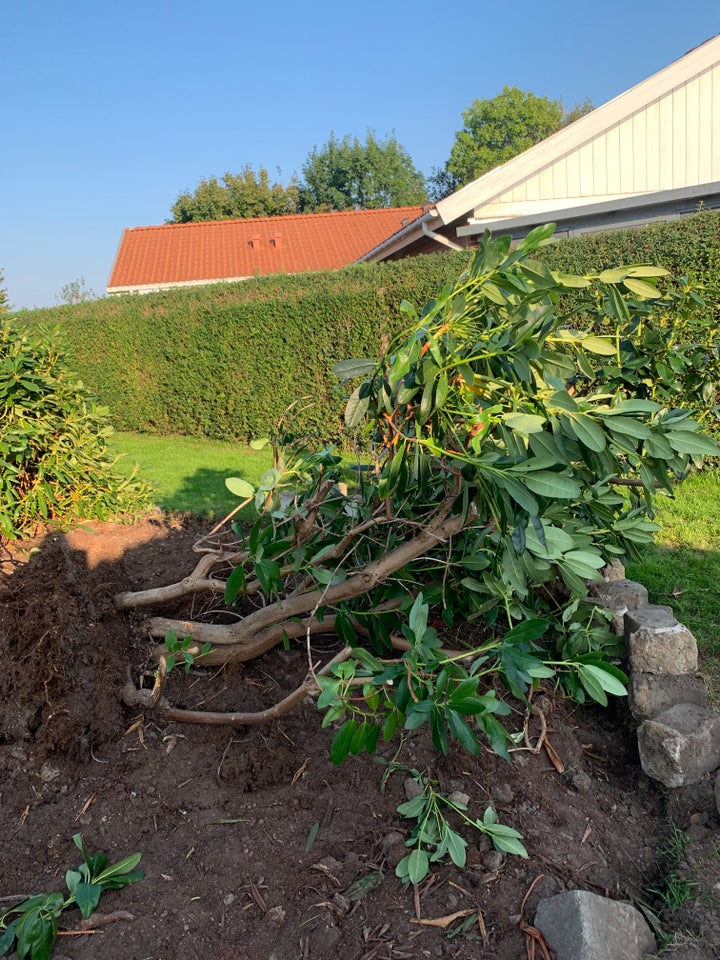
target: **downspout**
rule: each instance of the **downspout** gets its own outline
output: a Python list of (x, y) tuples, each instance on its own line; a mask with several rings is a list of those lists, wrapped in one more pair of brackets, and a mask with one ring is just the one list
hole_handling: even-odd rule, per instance
[(446, 246), (450, 249), (459, 251), (466, 249), (443, 236), (430, 230), (425, 219), (422, 219), (421, 224), (423, 234), (428, 238)]

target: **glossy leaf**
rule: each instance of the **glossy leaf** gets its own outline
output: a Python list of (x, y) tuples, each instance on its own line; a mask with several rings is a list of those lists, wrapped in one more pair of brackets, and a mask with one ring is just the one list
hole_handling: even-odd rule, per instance
[(255, 489), (249, 482), (237, 477), (230, 477), (225, 479), (225, 485), (230, 492), (241, 499), (247, 499), (255, 496)]

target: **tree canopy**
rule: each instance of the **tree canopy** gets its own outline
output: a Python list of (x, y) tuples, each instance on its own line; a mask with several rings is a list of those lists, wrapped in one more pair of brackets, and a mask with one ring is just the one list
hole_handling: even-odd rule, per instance
[(219, 181), (215, 176), (202, 180), (193, 193), (181, 193), (171, 208), (172, 222), (181, 223), (212, 220), (241, 219), (298, 213), (299, 188), (294, 176), (286, 186), (278, 182), (273, 183), (268, 171), (261, 166), (256, 173), (250, 165), (245, 165), (237, 175), (227, 171)]
[(426, 198), (425, 178), (415, 167), (409, 154), (393, 134), (379, 141), (373, 132), (369, 130), (364, 141), (346, 135), (340, 140), (333, 134), (322, 148), (314, 147), (309, 155), (303, 168), (304, 181), (301, 187), (301, 208), (306, 212), (353, 209), (373, 209), (395, 206), (406, 206), (422, 203)]
[(432, 199), (438, 200), (533, 146), (594, 108), (587, 98), (582, 104), (576, 104), (568, 111), (564, 110), (562, 103), (515, 88), (506, 86), (496, 97), (489, 99), (476, 99), (462, 114), (464, 126), (457, 134), (448, 160), (443, 168), (434, 170), (429, 182)]
[(95, 292), (86, 286), (86, 281), (84, 275), (67, 284), (62, 287), (60, 294), (56, 295), (56, 302), (63, 304), (75, 304), (89, 301), (97, 299)]

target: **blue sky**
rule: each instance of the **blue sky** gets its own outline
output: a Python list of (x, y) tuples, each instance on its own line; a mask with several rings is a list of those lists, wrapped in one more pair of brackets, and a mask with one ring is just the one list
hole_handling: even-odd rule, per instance
[(369, 128), (381, 136), (394, 132), (424, 174), (446, 161), (464, 109), (476, 98), (493, 97), (507, 84), (571, 105), (588, 97), (598, 106), (662, 68), (720, 30), (719, 0), (605, 0), (604, 4), (559, 0), (506, 3), (368, 0), (363, 3), (220, 0), (123, 0), (3, 0), (0, 66), (3, 144), (0, 154), (0, 266), (13, 307), (53, 306), (64, 285), (84, 275), (87, 287), (103, 295), (123, 227), (163, 223), (176, 196), (208, 176), (263, 166), (284, 181), (300, 174), (308, 152), (326, 142), (331, 132), (363, 136)]

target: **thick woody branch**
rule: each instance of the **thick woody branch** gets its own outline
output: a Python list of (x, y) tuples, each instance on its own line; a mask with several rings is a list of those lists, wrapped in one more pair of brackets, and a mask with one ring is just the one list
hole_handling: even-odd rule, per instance
[(297, 618), (301, 618), (315, 609), (318, 605), (329, 606), (369, 593), (408, 563), (444, 542), (463, 528), (466, 518), (461, 515), (449, 516), (453, 501), (448, 500), (433, 520), (413, 537), (405, 541), (385, 556), (368, 564), (357, 573), (343, 582), (289, 597), (255, 611), (238, 623), (229, 625), (206, 624), (152, 617), (147, 623), (146, 628), (150, 636), (163, 637), (170, 629), (180, 637), (191, 636), (201, 645), (207, 642), (218, 646), (235, 644), (246, 648), (248, 656), (234, 652), (233, 659), (249, 659), (269, 649), (281, 640), (283, 630)]
[[(138, 690), (130, 679), (123, 689), (123, 699), (126, 705), (133, 708), (154, 709), (161, 711), (167, 720), (216, 725), (261, 725), (281, 716), (297, 705), (307, 696), (314, 696), (318, 691), (318, 686), (312, 675), (308, 675), (302, 684), (275, 705), (262, 711), (249, 713), (241, 712), (212, 712), (188, 710), (171, 706), (164, 697), (158, 699), (154, 690)], [(346, 646), (314, 675), (327, 675), (335, 665), (349, 658), (352, 654), (352, 648)]]

